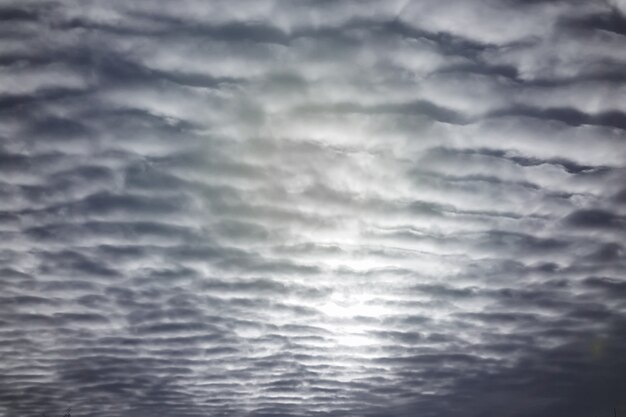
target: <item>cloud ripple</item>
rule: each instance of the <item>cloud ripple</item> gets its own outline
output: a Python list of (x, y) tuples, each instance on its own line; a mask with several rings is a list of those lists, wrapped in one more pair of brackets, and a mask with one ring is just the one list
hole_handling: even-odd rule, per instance
[(615, 406), (626, 410), (626, 280), (626, 113), (624, 76), (626, 6), (623, 1), (396, 1), (140, 1), (66, 1), (7, 1), (0, 9), (0, 178), (1, 340), (0, 415), (34, 416), (71, 407), (78, 416), (485, 416), (600, 415)]

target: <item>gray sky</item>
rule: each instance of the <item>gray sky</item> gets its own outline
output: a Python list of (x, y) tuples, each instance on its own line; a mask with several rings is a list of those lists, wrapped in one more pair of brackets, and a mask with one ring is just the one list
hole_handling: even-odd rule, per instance
[(561, 417), (626, 415), (626, 1), (427, 0), (415, 1), (160, 0), (58, 1), (3, 0), (0, 11), (0, 417), (60, 416), (68, 406), (76, 417), (323, 416), (432, 417)]

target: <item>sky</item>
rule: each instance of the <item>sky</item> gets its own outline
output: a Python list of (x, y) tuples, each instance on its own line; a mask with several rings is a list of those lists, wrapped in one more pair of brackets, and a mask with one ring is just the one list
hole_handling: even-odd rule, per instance
[(626, 1), (622, 0), (177, 0), (1, 0), (0, 5), (0, 417), (60, 416), (71, 406), (73, 417), (532, 417), (626, 417)]

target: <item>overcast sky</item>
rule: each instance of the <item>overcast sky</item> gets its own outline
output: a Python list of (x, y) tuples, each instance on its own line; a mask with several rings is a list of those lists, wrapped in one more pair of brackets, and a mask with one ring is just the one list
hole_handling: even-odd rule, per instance
[(60, 416), (70, 406), (74, 417), (293, 417), (297, 416), (378, 417), (600, 417), (626, 413), (626, 0), (318, 0), (110, 0), (1, 0), (0, 5), (0, 417)]

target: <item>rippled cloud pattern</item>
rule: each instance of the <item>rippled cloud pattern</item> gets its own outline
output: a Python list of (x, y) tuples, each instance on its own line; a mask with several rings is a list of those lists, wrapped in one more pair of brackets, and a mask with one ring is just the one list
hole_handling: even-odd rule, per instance
[(615, 407), (626, 416), (626, 1), (411, 0), (229, 0), (110, 0), (6, 0), (0, 10), (0, 415), (24, 417), (63, 412), (68, 406), (79, 417), (346, 416), (410, 417), (555, 416), (609, 416)]

